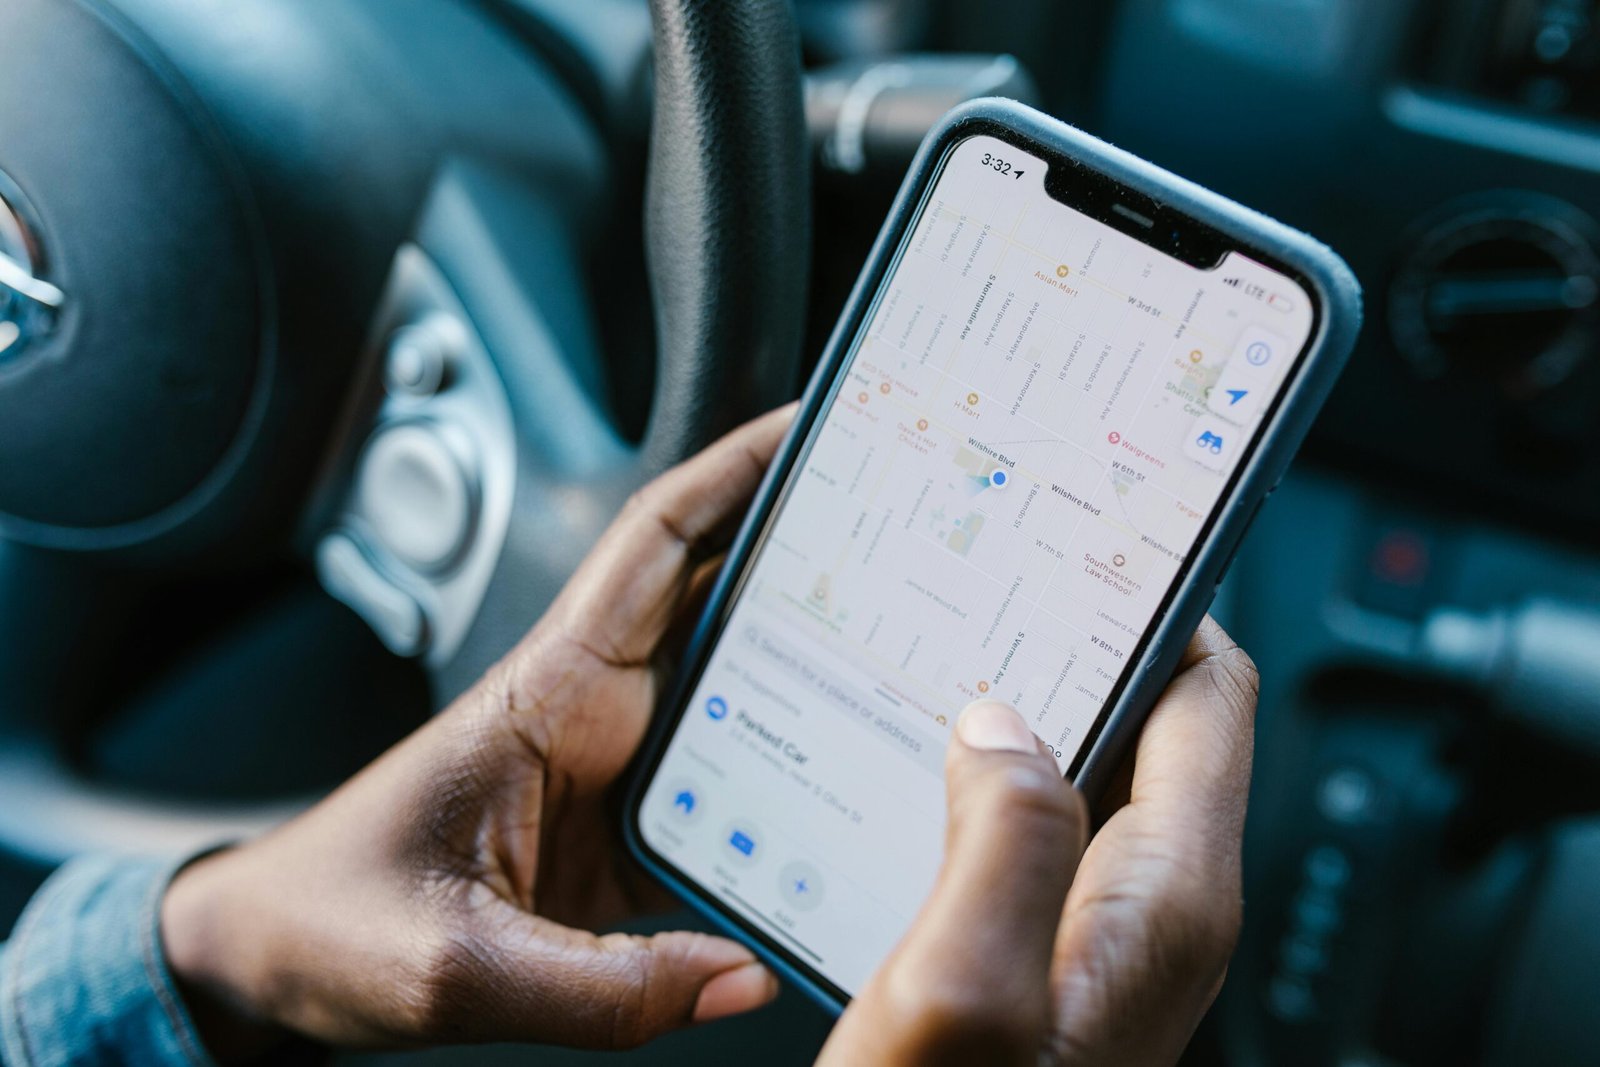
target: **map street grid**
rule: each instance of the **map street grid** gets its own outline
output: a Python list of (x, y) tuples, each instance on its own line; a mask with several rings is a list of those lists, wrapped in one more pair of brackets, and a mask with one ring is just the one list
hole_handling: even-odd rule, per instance
[(1309, 300), (1290, 279), (1234, 252), (1208, 271), (1184, 264), (1049, 197), (1043, 162), (982, 135), (955, 146), (895, 264), (799, 463), (643, 801), (641, 828), (650, 846), (846, 992), (858, 990), (903, 932), (936, 877), (943, 833), (943, 753), (950, 730), (964, 705), (986, 696), (1017, 706), (1066, 769), (1120, 678), (1312, 328)]
[[(983, 695), (1005, 699), (1027, 715), (1064, 765), (1100, 709), (1226, 482), (1226, 473), (1184, 460), (1182, 445), (1244, 324), (1202, 275), (1044, 197), (1028, 197), (993, 222), (994, 176), (966, 159), (986, 147), (976, 138), (956, 151), (871, 321), (785, 510), (808, 518), (791, 528), (779, 520), (747, 597), (870, 677), (935, 732), (946, 730), (963, 705)], [(930, 477), (930, 456), (945, 464)]]

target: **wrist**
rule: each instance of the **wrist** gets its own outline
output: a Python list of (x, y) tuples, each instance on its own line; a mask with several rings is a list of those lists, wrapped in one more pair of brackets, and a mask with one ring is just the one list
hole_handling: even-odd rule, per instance
[(238, 853), (226, 851), (204, 856), (181, 870), (171, 881), (161, 905), (161, 935), (167, 966), (207, 1049), (221, 1064), (253, 1059), (273, 1050), (292, 1036), (272, 1019), (267, 989), (273, 938), (264, 901), (252, 904), (249, 893), (231, 873)]

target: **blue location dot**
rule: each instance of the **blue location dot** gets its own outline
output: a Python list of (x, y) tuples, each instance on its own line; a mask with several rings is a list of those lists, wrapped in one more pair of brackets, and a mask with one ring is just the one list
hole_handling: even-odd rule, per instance
[(713, 696), (706, 702), (706, 711), (709, 717), (714, 720), (721, 720), (725, 718), (728, 712), (728, 706), (725, 700), (719, 696)]
[(991, 472), (990, 479), (991, 485), (996, 488), (1003, 488), (1008, 484), (1009, 478), (1008, 474), (1003, 470), (997, 470)]

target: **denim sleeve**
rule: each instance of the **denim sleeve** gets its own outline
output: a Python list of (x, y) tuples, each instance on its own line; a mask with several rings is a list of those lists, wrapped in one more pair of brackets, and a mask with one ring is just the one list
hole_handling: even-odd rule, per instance
[(201, 1043), (167, 969), (159, 931), (160, 907), (167, 885), (182, 862), (87, 857), (67, 864), (46, 883), (21, 916), (9, 942), (0, 947), (0, 1062), (7, 1067), (99, 1067), (132, 1063), (152, 1067), (210, 1067), (212, 1062)]

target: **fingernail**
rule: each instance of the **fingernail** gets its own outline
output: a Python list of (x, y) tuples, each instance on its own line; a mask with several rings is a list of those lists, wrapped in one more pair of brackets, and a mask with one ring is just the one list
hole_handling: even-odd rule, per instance
[(967, 706), (958, 720), (956, 730), (959, 737), (967, 746), (982, 750), (1013, 751), (1036, 754), (1038, 749), (1034, 734), (1018, 713), (1008, 705), (992, 700), (981, 700)]
[(753, 1010), (768, 1003), (775, 998), (779, 990), (777, 979), (761, 964), (752, 962), (717, 975), (702, 988), (693, 1011), (693, 1021), (697, 1023), (708, 1022)]
[(738, 942), (723, 937), (708, 936), (697, 939), (694, 948), (694, 962), (696, 967), (703, 970), (720, 972), (733, 969), (739, 966), (757, 962), (753, 953)]

